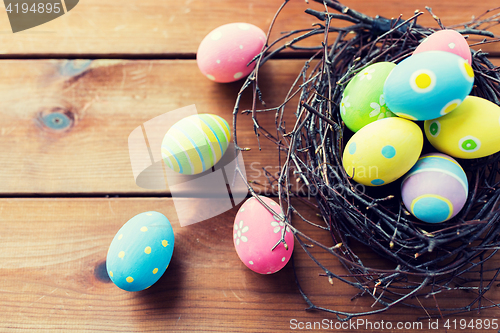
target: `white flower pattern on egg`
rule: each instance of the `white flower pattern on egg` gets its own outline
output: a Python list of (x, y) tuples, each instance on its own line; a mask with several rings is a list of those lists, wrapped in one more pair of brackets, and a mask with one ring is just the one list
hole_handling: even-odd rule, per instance
[[(287, 227), (284, 222), (280, 221), (273, 221), (272, 220), (271, 225), (274, 229), (273, 230), (274, 233), (278, 233), (279, 232), (284, 228), (286, 227), (286, 231), (289, 232), (290, 232), (290, 228)], [(283, 214), (280, 214), (280, 216), (283, 216)]]
[(346, 112), (346, 107), (350, 107), (351, 105), (349, 101), (348, 103), (349, 96), (345, 96), (342, 100), (341, 102), (340, 109), (343, 115), (344, 114), (345, 116)]
[[(286, 228), (286, 223), (279, 222), (283, 213), (280, 205), (270, 198), (258, 195), (245, 201), (236, 215), (234, 220), (233, 229), (233, 243), (238, 256), (246, 267), (255, 272), (261, 274), (273, 273), (283, 268), (287, 263), (292, 255), (294, 244), (294, 236), (290, 227)], [(284, 236), (288, 249), (281, 242), (276, 245), (281, 236), (280, 230), (284, 232)], [(247, 242), (243, 242), (246, 237)], [(270, 251), (271, 247), (274, 251)]]
[(374, 109), (369, 114), (370, 117), (377, 117), (377, 119), (384, 119), (382, 118), (393, 116), (393, 113), (389, 110), (388, 110), (385, 102), (385, 98), (383, 94), (381, 94), (379, 98), (379, 103), (374, 102), (370, 103), (370, 107)]
[(248, 238), (244, 235), (242, 234), (248, 232), (249, 228), (248, 226), (244, 226), (244, 224), (243, 220), (240, 220), (239, 224), (235, 224), (234, 229), (235, 230), (234, 237), (237, 246), (238, 245), (240, 244), (240, 240), (242, 242), (247, 242), (248, 240)]
[(362, 80), (366, 77), (367, 80), (371, 80), (372, 79), (372, 75), (371, 74), (375, 72), (375, 69), (373, 68), (368, 68), (370, 69), (366, 69), (358, 74), (359, 79)]

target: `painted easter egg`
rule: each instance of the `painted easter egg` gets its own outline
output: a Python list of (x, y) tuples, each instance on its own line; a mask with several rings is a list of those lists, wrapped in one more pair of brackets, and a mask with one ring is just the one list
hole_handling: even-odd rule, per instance
[(423, 120), (434, 119), (453, 111), (471, 91), (474, 80), (474, 74), (472, 68), (465, 59), (452, 53), (440, 51), (427, 51), (412, 56), (399, 63), (389, 75), (384, 86), (384, 94), (386, 103), (392, 112), (401, 117), (413, 120)]
[(226, 151), (230, 140), (230, 129), (228, 124), (224, 119), (219, 116), (210, 114), (199, 114), (189, 116), (180, 120), (171, 127), (164, 136), (161, 147), (162, 158), (167, 166), (176, 172), (188, 175), (198, 174), (214, 166), (221, 158)]
[(454, 30), (450, 29), (445, 29), (437, 31), (430, 35), (420, 43), (413, 53), (414, 55), (422, 52), (431, 51), (441, 51), (450, 52), (455, 54), (468, 61), (469, 66), (472, 62), (471, 52), (469, 46), (465, 38), (458, 32)]
[(436, 153), (431, 153), (422, 156), (407, 174), (402, 183), (401, 189), (402, 197), (405, 207), (416, 217), (425, 222), (434, 223), (438, 223), (446, 221), (458, 214), (465, 204), (468, 196), (468, 181), (465, 172), (456, 160), (444, 154)]
[(479, 158), (494, 154), (500, 151), (500, 107), (491, 101), (475, 96), (468, 96), (459, 107), (449, 114), (437, 119), (425, 121), (424, 126), (424, 130), (427, 138), (434, 147), (441, 152), (457, 158), (468, 159)]
[(350, 80), (344, 91), (340, 106), (340, 115), (345, 124), (351, 131), (356, 132), (364, 126), (379, 119), (395, 116), (386, 105), (383, 91), (384, 83), (387, 77), (396, 65), (390, 62), (381, 62), (368, 66)]
[(174, 246), (174, 235), (172, 227), (169, 221), (163, 214), (153, 211), (149, 211), (135, 216), (122, 226), (113, 239), (109, 248), (106, 261), (106, 266), (108, 274), (113, 283), (123, 290), (130, 291), (138, 291), (143, 290), (156, 283), (166, 270), (171, 260)]
[[(272, 214), (256, 199), (253, 197), (244, 202), (236, 215), (233, 228), (233, 233), (234, 245), (237, 253), (242, 262), (249, 268), (254, 271), (261, 274), (272, 274), (282, 269), (290, 259), (293, 252), (294, 244), (294, 237), (289, 227)], [(282, 211), (279, 205), (271, 199), (263, 196), (259, 196), (268, 206), (278, 214), (282, 215)], [(285, 227), (285, 240), (288, 248), (287, 250), (282, 242), (273, 250), (272, 249), (281, 239)]]
[(392, 182), (404, 175), (417, 161), (423, 146), (423, 135), (418, 125), (411, 121), (397, 117), (391, 117), (376, 121), (365, 126), (353, 135), (347, 144), (343, 154), (343, 166), (349, 176), (353, 178), (358, 183), (369, 186), (377, 186), (387, 184)]
[(197, 60), (198, 66), (203, 75), (213, 81), (223, 83), (236, 81), (247, 76), (255, 68), (255, 62), (247, 66), (252, 59), (261, 52), (266, 39), (266, 34), (258, 27), (254, 25), (246, 23), (230, 23), (219, 27), (210, 32), (203, 40), (200, 45), (197, 52)]

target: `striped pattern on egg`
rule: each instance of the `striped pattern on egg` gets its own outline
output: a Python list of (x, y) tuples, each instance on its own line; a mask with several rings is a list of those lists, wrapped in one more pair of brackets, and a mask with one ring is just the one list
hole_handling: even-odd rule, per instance
[(402, 198), (406, 208), (416, 217), (424, 222), (433, 223), (438, 223), (446, 221), (456, 216), (465, 204), (468, 196), (468, 181), (465, 172), (456, 160), (444, 154), (436, 153), (430, 153), (422, 156), (409, 172), (403, 180), (401, 188)]
[(178, 173), (189, 175), (199, 174), (209, 169), (213, 166), (220, 160), (227, 149), (230, 138), (230, 129), (228, 123), (224, 119), (219, 116), (211, 114), (200, 114), (190, 116), (182, 119), (173, 125), (166, 134), (162, 142), (161, 149), (162, 158), (168, 167)]
[(170, 262), (173, 252), (175, 238), (172, 227), (169, 221), (163, 214), (153, 211), (149, 211), (135, 216), (123, 225), (116, 234), (110, 245), (107, 256), (106, 263), (108, 274), (113, 283), (120, 288), (127, 291), (138, 291), (146, 289), (158, 281), (160, 277), (164, 274)]

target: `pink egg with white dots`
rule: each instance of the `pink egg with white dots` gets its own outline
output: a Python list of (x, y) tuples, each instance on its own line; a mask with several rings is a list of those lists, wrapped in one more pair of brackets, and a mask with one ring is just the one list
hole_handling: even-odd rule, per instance
[(469, 46), (465, 38), (458, 32), (454, 30), (450, 29), (443, 29), (435, 32), (426, 38), (415, 50), (412, 54), (417, 54), (422, 52), (431, 51), (443, 51), (453, 53), (466, 59), (470, 66), (472, 61), (471, 52)]
[(203, 40), (200, 45), (197, 52), (197, 60), (198, 66), (203, 75), (213, 81), (223, 83), (236, 81), (247, 76), (255, 68), (255, 61), (247, 67), (247, 65), (254, 57), (260, 53), (266, 40), (266, 34), (258, 27), (254, 25), (246, 23), (230, 23), (219, 27), (210, 32)]
[[(274, 215), (270, 212), (256, 199), (252, 197), (243, 204), (236, 215), (233, 228), (233, 235), (234, 245), (237, 253), (242, 262), (249, 268), (254, 271), (261, 274), (272, 274), (282, 269), (290, 259), (293, 252), (294, 244), (294, 237), (290, 228), (280, 221), (279, 216), (282, 216), (282, 211), (279, 205), (270, 198), (259, 196), (278, 216)], [(281, 239), (283, 231), (286, 233), (284, 238), (288, 248), (288, 250), (282, 242), (272, 249)]]

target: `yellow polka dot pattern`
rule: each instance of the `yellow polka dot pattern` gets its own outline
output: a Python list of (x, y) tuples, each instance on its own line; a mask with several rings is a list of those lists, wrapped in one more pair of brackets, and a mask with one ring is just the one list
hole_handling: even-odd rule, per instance
[(473, 87), (474, 79), (474, 71), (468, 61), (455, 53), (435, 50), (417, 53), (399, 62), (389, 75), (384, 84), (384, 90), (385, 104), (393, 113), (398, 115), (402, 113), (412, 116), (420, 121), (435, 119), (453, 112), (470, 93)]
[(106, 271), (112, 282), (122, 289), (129, 291), (136, 291), (143, 290), (147, 287), (155, 283), (162, 275), (172, 256), (174, 241), (173, 231), (169, 221), (165, 216), (157, 212), (151, 212), (142, 213), (128, 221), (117, 233), (110, 246), (106, 260)]
[(416, 84), (418, 88), (422, 89), (426, 89), (427, 88), (431, 85), (432, 81), (430, 76), (429, 75), (425, 73), (422, 73), (418, 75), (415, 80), (415, 84)]
[(467, 74), (469, 77), (470, 78), (474, 78), (474, 72), (471, 66), (466, 62), (464, 62), (463, 65), (465, 68), (465, 70)]
[(458, 103), (453, 103), (449, 105), (448, 105), (443, 112), (445, 114), (449, 113), (450, 112), (458, 106)]

